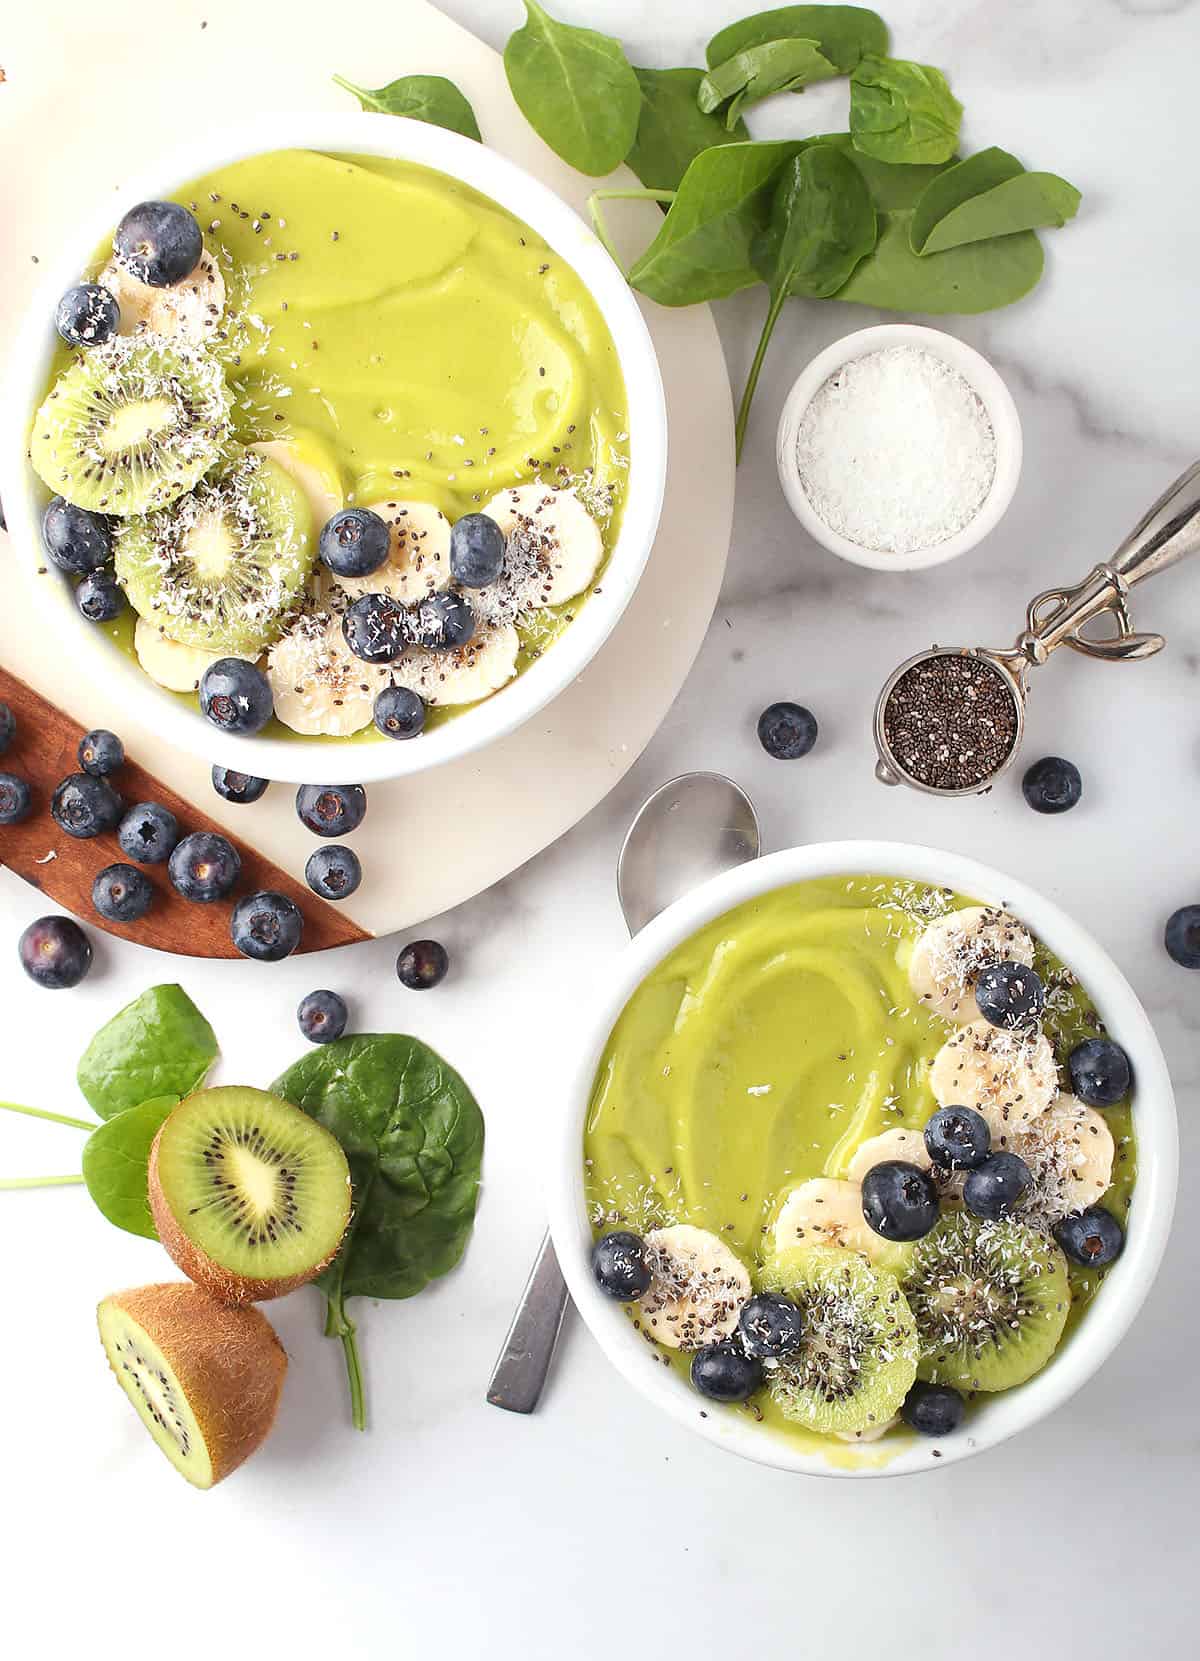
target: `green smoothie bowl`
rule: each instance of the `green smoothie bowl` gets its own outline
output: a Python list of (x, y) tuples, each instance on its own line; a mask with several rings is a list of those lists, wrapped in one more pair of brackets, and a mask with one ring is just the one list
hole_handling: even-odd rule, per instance
[(71, 235), (69, 248), (48, 270), (6, 381), (0, 486), (16, 552), (72, 666), (105, 684), (166, 741), (238, 771), (288, 781), (362, 782), (422, 771), (468, 753), (518, 727), (578, 676), (608, 636), (635, 590), (656, 534), (666, 474), (666, 415), (656, 356), (637, 302), (591, 230), (543, 185), (482, 144), (418, 121), (358, 113), (271, 117), (174, 157)]
[(1165, 1249), (1176, 1189), (1177, 1139), (1172, 1087), (1153, 1029), (1130, 987), (1100, 947), (1055, 906), (1018, 882), (957, 855), (885, 842), (842, 842), (786, 851), (742, 867), (677, 902), (630, 942), (588, 1012), (552, 1141), (550, 1227), (572, 1298), (604, 1351), (629, 1381), (680, 1422), (742, 1457), (806, 1474), (864, 1477), (909, 1473), (970, 1456), (1007, 1438), (1058, 1407), (1100, 1366), (1135, 1318)]

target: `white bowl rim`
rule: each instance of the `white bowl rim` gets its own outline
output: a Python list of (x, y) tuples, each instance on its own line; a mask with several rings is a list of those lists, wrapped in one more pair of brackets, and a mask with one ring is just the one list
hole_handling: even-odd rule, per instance
[[(845, 560), (867, 568), (890, 572), (926, 569), (946, 563), (973, 548), (995, 528), (1011, 503), (1020, 475), (1023, 450), (1022, 430), (1016, 405), (1003, 378), (981, 353), (951, 333), (924, 325), (895, 323), (871, 326), (843, 336), (814, 357), (796, 379), (782, 407), (776, 441), (776, 459), (781, 486), (792, 512), (816, 542)], [(931, 547), (907, 554), (879, 551), (861, 547), (826, 524), (815, 511), (801, 483), (795, 453), (795, 438), (805, 409), (828, 377), (844, 364), (873, 351), (899, 345), (916, 345), (943, 359), (969, 382), (986, 409), (996, 438), (996, 469), (989, 492), (975, 517), (958, 533)]]
[[(675, 1420), (718, 1446), (763, 1465), (822, 1477), (890, 1477), (952, 1464), (995, 1446), (1060, 1407), (1104, 1362), (1127, 1331), (1152, 1286), (1169, 1234), (1177, 1181), (1178, 1146), (1174, 1099), (1166, 1063), (1146, 1012), (1124, 976), (1101, 946), (1054, 903), (1019, 881), (973, 859), (925, 846), (871, 839), (817, 843), (768, 855), (717, 878), (673, 903), (622, 950), (585, 1006), (572, 1054), (564, 1054), (561, 1085), (547, 1130), (546, 1180), (552, 1238), (573, 1300), (604, 1353), (631, 1384)], [(1008, 907), (1077, 974), (1113, 1036), (1128, 1050), (1134, 1066), (1138, 1170), (1125, 1249), (1106, 1277), (1104, 1289), (1079, 1326), (1043, 1371), (1018, 1389), (974, 1402), (966, 1428), (940, 1442), (918, 1438), (882, 1466), (868, 1463), (880, 1450), (863, 1447), (861, 1465), (850, 1463), (855, 1449), (846, 1445), (847, 1464), (835, 1464), (698, 1397), (678, 1374), (655, 1364), (622, 1308), (600, 1293), (591, 1276), (588, 1257), (592, 1236), (583, 1200), (582, 1129), (598, 1061), (615, 1022), (635, 988), (672, 949), (708, 922), (757, 895), (806, 879), (867, 873), (911, 878)]]
[[(591, 229), (554, 192), (508, 158), (469, 138), (416, 120), (369, 112), (295, 112), (251, 118), (167, 154), (72, 230), (62, 249), (48, 261), (17, 338), (7, 369), (4, 409), (0, 411), (0, 487), (13, 548), (43, 617), (49, 618), (84, 673), (134, 710), (161, 739), (206, 761), (283, 782), (364, 783), (414, 774), (453, 761), (511, 732), (537, 713), (579, 676), (613, 630), (637, 587), (656, 536), (665, 486), (667, 450), (666, 402), (653, 341), (632, 290)], [(227, 735), (173, 694), (157, 688), (144, 671), (76, 612), (68, 583), (36, 576), (44, 563), (38, 526), (43, 488), (26, 459), (29, 420), (40, 399), (56, 337), (52, 318), (57, 297), (78, 278), (83, 263), (128, 206), (244, 157), (287, 148), (393, 157), (438, 170), (493, 199), (536, 231), (576, 272), (594, 298), (613, 337), (626, 386), (630, 465), (621, 527), (600, 587), (547, 653), (489, 700), (408, 743)]]

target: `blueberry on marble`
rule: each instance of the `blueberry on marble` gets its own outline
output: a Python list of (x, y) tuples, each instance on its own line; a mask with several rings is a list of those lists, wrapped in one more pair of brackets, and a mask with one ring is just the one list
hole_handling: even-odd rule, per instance
[(211, 773), (212, 784), (217, 794), (227, 801), (238, 804), (249, 804), (259, 800), (268, 788), (269, 780), (215, 765)]
[(0, 772), (0, 826), (21, 823), (31, 815), (33, 807), (32, 791), (29, 783), (18, 775), (8, 772)]
[(628, 1231), (613, 1231), (601, 1237), (592, 1247), (591, 1264), (594, 1279), (602, 1292), (618, 1301), (633, 1301), (645, 1293), (651, 1284), (651, 1272), (647, 1262), (644, 1242), (639, 1235)]
[(69, 776), (58, 785), (52, 797), (51, 812), (56, 823), (71, 836), (81, 839), (91, 838), (116, 828), (124, 813), (124, 803), (106, 778), (92, 776), (86, 773), (78, 773)]
[(1133, 1079), (1131, 1063), (1125, 1050), (1113, 1040), (1099, 1037), (1083, 1041), (1070, 1053), (1068, 1069), (1074, 1094), (1089, 1106), (1107, 1108), (1117, 1105), (1130, 1091)]
[(92, 899), (97, 912), (107, 920), (127, 924), (137, 921), (148, 911), (153, 901), (154, 891), (150, 881), (140, 869), (133, 865), (116, 863), (103, 868), (97, 875), (92, 885)]
[(506, 546), (504, 533), (494, 519), (483, 513), (471, 513), (460, 518), (451, 528), (449, 553), (451, 575), (455, 581), (465, 587), (485, 587), (495, 582), (503, 570)]
[(1007, 961), (984, 966), (975, 981), (974, 993), (981, 1015), (993, 1026), (1010, 1030), (1017, 1029), (1038, 1021), (1045, 1007), (1045, 994), (1042, 980), (1033, 969), (1020, 962)]
[(298, 1024), (303, 1035), (313, 1043), (321, 1044), (331, 1042), (342, 1036), (348, 1021), (348, 1011), (345, 1001), (336, 993), (325, 988), (308, 993), (300, 1002), (297, 1012)]
[(718, 1402), (733, 1403), (747, 1400), (762, 1384), (763, 1370), (761, 1361), (748, 1355), (740, 1345), (724, 1340), (698, 1350), (692, 1361), (690, 1373), (692, 1384), (701, 1395)]
[(426, 706), (421, 697), (409, 688), (400, 686), (389, 686), (379, 691), (374, 702), (373, 717), (376, 728), (387, 737), (398, 740), (413, 738), (423, 730), (426, 717)]
[(1055, 1239), (1069, 1258), (1085, 1267), (1102, 1267), (1116, 1260), (1123, 1249), (1125, 1238), (1121, 1225), (1111, 1213), (1102, 1207), (1091, 1207), (1081, 1212), (1067, 1216), (1056, 1224), (1053, 1231)]
[(1176, 910), (1167, 921), (1164, 933), (1164, 941), (1167, 952), (1176, 963), (1187, 969), (1200, 969), (1200, 905), (1189, 905)]
[(92, 966), (93, 950), (89, 939), (77, 923), (65, 916), (46, 916), (33, 922), (23, 931), (19, 941), (19, 959), (26, 973), (39, 985), (48, 989), (67, 989), (79, 984)]
[(930, 1174), (908, 1161), (883, 1161), (867, 1171), (862, 1182), (862, 1211), (865, 1219), (874, 1232), (891, 1241), (911, 1241), (927, 1235), (939, 1219), (939, 1199), (936, 1186)]
[(805, 707), (792, 702), (780, 701), (767, 706), (759, 717), (757, 725), (758, 738), (765, 752), (774, 759), (789, 760), (800, 758), (810, 753), (818, 737), (818, 723), (811, 711)]
[(235, 905), (231, 920), (231, 938), (235, 947), (243, 956), (260, 961), (276, 962), (290, 955), (299, 945), (303, 929), (303, 916), (295, 902), (279, 892), (267, 890), (245, 897)]
[(963, 1204), (969, 1212), (983, 1220), (995, 1221), (1008, 1215), (1016, 1208), (1032, 1186), (1032, 1175), (1026, 1162), (1012, 1152), (1003, 1151), (991, 1154), (979, 1165), (968, 1172), (963, 1188)]
[(43, 513), (41, 527), (43, 545), (48, 556), (57, 567), (71, 574), (82, 576), (98, 570), (109, 563), (112, 557), (112, 539), (109, 521), (100, 515), (67, 502), (60, 496), (55, 496), (47, 505)]
[(990, 1152), (991, 1130), (982, 1115), (968, 1107), (951, 1105), (937, 1111), (927, 1122), (924, 1132), (926, 1150), (934, 1164), (945, 1170), (967, 1170), (979, 1166)]
[(117, 829), (117, 838), (122, 851), (127, 857), (146, 864), (160, 863), (168, 859), (179, 840), (180, 833), (177, 818), (171, 811), (157, 803), (143, 802), (136, 805), (125, 813)]
[(313, 892), (325, 899), (332, 901), (344, 900), (356, 891), (362, 880), (361, 862), (351, 848), (340, 845), (320, 847), (310, 855), (305, 867), (306, 882)]
[(169, 858), (168, 873), (173, 886), (183, 898), (196, 903), (213, 903), (227, 896), (237, 882), (241, 868), (240, 856), (231, 842), (222, 835), (206, 831), (198, 831), (186, 836), (176, 845)]
[(75, 286), (65, 292), (58, 302), (55, 314), (55, 326), (63, 340), (75, 347), (88, 348), (103, 344), (114, 337), (119, 330), (120, 314), (118, 302), (109, 291), (97, 283), (87, 282)]
[(82, 738), (78, 746), (77, 755), (79, 763), (84, 772), (94, 777), (107, 777), (124, 765), (125, 755), (123, 744), (117, 735), (106, 729), (94, 729)]
[(740, 1312), (738, 1324), (742, 1345), (749, 1356), (760, 1359), (785, 1357), (798, 1349), (803, 1340), (803, 1317), (800, 1308), (793, 1300), (777, 1293), (761, 1292), (749, 1299)]
[(1078, 767), (1062, 757), (1048, 756), (1033, 763), (1025, 772), (1022, 782), (1022, 790), (1026, 801), (1031, 808), (1043, 814), (1058, 814), (1068, 811), (1078, 803), (1082, 794), (1082, 780)]
[(136, 279), (152, 287), (168, 287), (182, 282), (196, 267), (203, 251), (203, 240), (199, 225), (191, 213), (179, 204), (167, 201), (146, 201), (135, 206), (120, 220), (113, 238), (113, 248), (118, 264)]
[(931, 1437), (943, 1437), (956, 1431), (962, 1423), (965, 1412), (965, 1400), (958, 1391), (947, 1385), (918, 1381), (911, 1388), (900, 1409), (902, 1419), (919, 1434)]
[(387, 524), (376, 512), (363, 508), (350, 508), (339, 511), (323, 526), (319, 539), (319, 556), (322, 563), (335, 575), (354, 578), (370, 575), (384, 565), (388, 558), (390, 549), (390, 532)]
[(235, 734), (252, 734), (261, 730), (273, 715), (273, 699), (268, 678), (256, 665), (239, 658), (227, 657), (216, 661), (204, 670), (199, 684), (199, 699), (202, 712), (211, 723), (224, 731)]
[(367, 803), (365, 788), (360, 785), (301, 785), (297, 791), (296, 808), (298, 816), (307, 829), (319, 836), (335, 837), (349, 834), (360, 825), (365, 815)]
[(432, 989), (444, 979), (449, 967), (449, 958), (445, 948), (437, 941), (426, 939), (409, 943), (399, 953), (396, 964), (397, 975), (402, 985), (413, 990)]
[(84, 576), (77, 586), (74, 595), (77, 608), (83, 617), (92, 623), (105, 623), (115, 620), (126, 609), (127, 603), (125, 592), (113, 574), (105, 568)]

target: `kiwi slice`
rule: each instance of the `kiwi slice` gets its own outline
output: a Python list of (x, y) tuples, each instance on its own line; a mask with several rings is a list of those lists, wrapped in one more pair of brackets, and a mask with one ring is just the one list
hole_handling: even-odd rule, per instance
[(193, 647), (253, 655), (280, 637), (314, 567), (315, 540), (312, 510), (303, 489), (274, 462), (247, 451), (230, 470), (156, 513), (123, 521), (115, 537), (115, 570), (133, 609), (172, 639)]
[(166, 1119), (152, 1146), (149, 1169), (149, 1201), (160, 1240), (178, 1267), (223, 1303), (240, 1304), (281, 1296), (315, 1277), (335, 1256), (348, 1224), (351, 1201), (350, 1172), (338, 1140), (302, 1110), (273, 1094), (243, 1086), (203, 1090), (184, 1100)]
[(186, 1282), (147, 1286), (111, 1295), (97, 1307), (100, 1335), (112, 1369), (154, 1440), (177, 1470), (196, 1487), (208, 1489), (227, 1476), (263, 1443), (273, 1424), (287, 1366), (286, 1353), (269, 1323), (257, 1310), (222, 1307), (198, 1287)]
[(34, 418), (29, 455), (35, 471), (50, 488), (77, 506), (111, 515), (141, 514), (168, 504), (196, 485), (218, 460), (230, 430), (230, 394), (219, 364), (211, 356), (150, 335), (117, 338), (84, 354), (60, 375)]
[(785, 1294), (801, 1307), (803, 1336), (800, 1348), (768, 1370), (768, 1390), (785, 1417), (816, 1432), (852, 1434), (886, 1424), (894, 1417), (917, 1376), (918, 1343), (914, 1319), (895, 1275), (869, 1264), (857, 1253), (839, 1246), (789, 1247), (769, 1260), (761, 1279), (764, 1289)]
[(983, 1222), (963, 1212), (946, 1214), (929, 1234), (917, 1243), (902, 1285), (914, 1313), (921, 1342), (920, 1377), (964, 1390), (996, 1391), (1019, 1385), (1041, 1369), (1059, 1344), (1068, 1315), (1071, 1297), (1064, 1254), (1054, 1243), (1015, 1219)]

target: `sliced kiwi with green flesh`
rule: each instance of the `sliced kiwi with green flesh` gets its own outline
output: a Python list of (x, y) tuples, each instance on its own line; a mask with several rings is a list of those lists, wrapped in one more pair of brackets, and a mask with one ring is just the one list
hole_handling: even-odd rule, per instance
[(914, 1313), (921, 1344), (920, 1377), (963, 1390), (998, 1391), (1022, 1384), (1045, 1365), (1060, 1341), (1068, 1315), (1071, 1299), (1065, 1256), (1054, 1243), (1014, 1218), (985, 1223), (963, 1212), (946, 1214), (929, 1234), (917, 1243), (902, 1285)]
[(149, 1203), (160, 1240), (178, 1267), (223, 1303), (240, 1304), (281, 1296), (315, 1277), (336, 1255), (349, 1221), (352, 1185), (346, 1157), (337, 1139), (302, 1110), (267, 1092), (242, 1086), (204, 1090), (186, 1099), (167, 1117), (152, 1146), (149, 1170)]
[(109, 1296), (97, 1308), (100, 1335), (112, 1370), (156, 1443), (173, 1465), (190, 1483), (208, 1489), (233, 1471), (262, 1444), (272, 1427), (287, 1367), (286, 1353), (269, 1323), (256, 1309), (222, 1307), (194, 1284), (177, 1282), (143, 1287)]
[(303, 489), (276, 462), (246, 452), (226, 473), (205, 482), (166, 509), (119, 524), (115, 540), (115, 571), (134, 610), (172, 639), (190, 646), (242, 654), (255, 654), (281, 637), (315, 564), (316, 538), (311, 506)]
[(858, 1253), (837, 1246), (789, 1247), (769, 1260), (762, 1277), (763, 1288), (789, 1297), (801, 1307), (803, 1338), (800, 1348), (768, 1370), (769, 1393), (786, 1418), (823, 1434), (854, 1434), (885, 1426), (897, 1412), (917, 1376), (918, 1343), (914, 1319), (894, 1274), (867, 1263)]
[(75, 505), (110, 515), (142, 514), (171, 503), (197, 484), (219, 459), (230, 435), (230, 394), (219, 364), (211, 356), (155, 336), (117, 338), (84, 354), (60, 375), (33, 420), (29, 454), (35, 472), (51, 489)]

